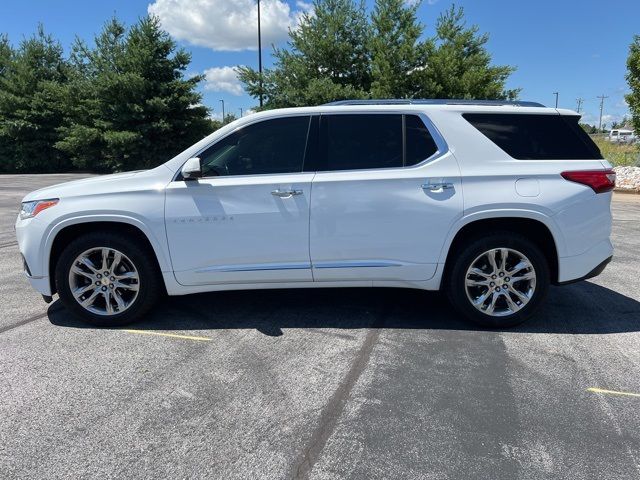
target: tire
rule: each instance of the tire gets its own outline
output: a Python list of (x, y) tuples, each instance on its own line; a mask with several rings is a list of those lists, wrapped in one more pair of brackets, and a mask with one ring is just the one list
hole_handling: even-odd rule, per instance
[[(60, 299), (67, 309), (82, 320), (93, 325), (102, 327), (121, 326), (139, 319), (151, 309), (164, 290), (155, 258), (137, 242), (120, 234), (93, 232), (79, 237), (71, 242), (62, 252), (55, 267), (55, 282)], [(102, 264), (98, 265), (106, 249), (108, 262), (112, 260), (114, 274), (106, 276), (94, 270), (102, 270)], [(87, 291), (77, 300), (71, 288), (77, 293), (82, 289)], [(85, 308), (79, 302), (84, 299), (92, 304)], [(77, 262), (81, 255), (84, 260), (89, 259), (89, 263)], [(96, 282), (107, 282), (101, 284), (96, 286)], [(89, 299), (94, 294), (94, 300)]]
[[(534, 314), (546, 296), (550, 282), (550, 273), (547, 259), (538, 246), (520, 234), (505, 231), (493, 233), (485, 236), (474, 236), (450, 255), (451, 262), (444, 280), (445, 293), (455, 310), (469, 320), (484, 327), (497, 328), (506, 328), (520, 324)], [(502, 252), (506, 252), (507, 263), (506, 268), (501, 269)], [(519, 266), (527, 265), (523, 261), (527, 259), (531, 267), (514, 270)], [(496, 269), (491, 266), (490, 253), (493, 252)], [(489, 313), (491, 309), (494, 296), (493, 314)], [(475, 307), (474, 301), (480, 305)], [(480, 302), (487, 295), (486, 300)], [(476, 268), (471, 271), (472, 265)], [(509, 277), (511, 271), (513, 278)]]

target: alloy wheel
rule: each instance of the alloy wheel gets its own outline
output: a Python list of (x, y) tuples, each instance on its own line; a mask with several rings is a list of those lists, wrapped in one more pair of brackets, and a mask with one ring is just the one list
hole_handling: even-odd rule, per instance
[(484, 252), (472, 262), (465, 275), (465, 286), (467, 297), (474, 307), (486, 315), (495, 316), (506, 316), (516, 313), (526, 306), (534, 295), (536, 284), (536, 273), (532, 263), (525, 255), (516, 250), (508, 248), (496, 248)]
[(69, 284), (71, 292), (76, 301), (86, 310), (94, 314), (106, 316), (116, 315), (124, 312), (134, 303), (139, 293), (140, 283), (138, 270), (132, 261), (123, 253), (110, 247), (96, 247), (85, 251), (76, 257), (69, 271)]

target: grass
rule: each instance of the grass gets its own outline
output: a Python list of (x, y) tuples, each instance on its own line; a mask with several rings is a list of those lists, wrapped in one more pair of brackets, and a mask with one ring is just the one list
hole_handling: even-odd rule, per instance
[(640, 166), (640, 150), (639, 145), (618, 144), (609, 142), (601, 136), (594, 136), (591, 137), (600, 149), (603, 156), (606, 159), (614, 166)]

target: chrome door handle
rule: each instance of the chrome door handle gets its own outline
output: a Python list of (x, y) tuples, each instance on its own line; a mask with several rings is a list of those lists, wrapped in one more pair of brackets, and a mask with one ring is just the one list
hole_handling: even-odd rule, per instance
[(433, 192), (437, 192), (442, 190), (453, 189), (454, 187), (453, 183), (445, 182), (439, 182), (437, 183), (427, 183), (422, 185), (421, 187), (423, 190), (427, 190)]
[(283, 190), (278, 189), (271, 191), (271, 194), (280, 198), (289, 198), (293, 196), (302, 195), (304, 191), (300, 190)]

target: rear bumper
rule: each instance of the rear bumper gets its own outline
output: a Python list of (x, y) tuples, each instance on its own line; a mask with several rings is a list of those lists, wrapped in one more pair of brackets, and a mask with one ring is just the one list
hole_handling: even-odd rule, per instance
[(606, 239), (581, 254), (573, 256), (559, 258), (559, 265), (558, 284), (564, 284), (582, 280), (587, 278), (591, 278), (601, 273), (612, 258), (613, 252), (613, 246), (610, 240)]
[(562, 282), (558, 282), (558, 285), (565, 285), (577, 282), (598, 276), (603, 272), (606, 267), (612, 260), (613, 256), (610, 256), (598, 265), (584, 276), (583, 277), (572, 280)]

